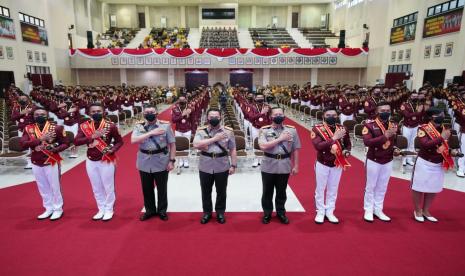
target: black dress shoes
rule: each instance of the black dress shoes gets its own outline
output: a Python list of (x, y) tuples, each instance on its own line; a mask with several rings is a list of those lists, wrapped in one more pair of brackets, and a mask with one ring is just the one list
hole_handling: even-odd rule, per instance
[(226, 221), (224, 215), (225, 214), (217, 214), (217, 222), (221, 224), (224, 224)]
[(289, 220), (286, 215), (282, 214), (279, 214), (277, 215), (279, 219), (282, 224), (289, 224)]
[(140, 221), (144, 221), (149, 219), (150, 218), (155, 216), (157, 214), (153, 213), (143, 213), (142, 215), (141, 213), (140, 219), (139, 217)]
[(265, 224), (269, 224), (271, 220), (271, 215), (264, 215), (262, 219), (262, 223)]
[(167, 221), (168, 220), (168, 216), (166, 212), (160, 212), (159, 214), (159, 218), (164, 221)]
[(212, 216), (211, 214), (203, 214), (203, 215), (200, 222), (201, 224), (205, 224), (209, 222)]

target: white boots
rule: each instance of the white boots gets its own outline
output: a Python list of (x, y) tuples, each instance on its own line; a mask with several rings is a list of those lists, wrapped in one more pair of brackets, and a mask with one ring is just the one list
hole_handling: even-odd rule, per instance
[(374, 212), (370, 211), (365, 211), (364, 216), (364, 220), (371, 223), (372, 222), (374, 221), (374, 217), (376, 217), (380, 220), (386, 222), (390, 222), (391, 220), (392, 219), (385, 214), (384, 214), (382, 210), (375, 210)]
[(315, 223), (319, 224), (323, 224), (325, 219), (326, 218), (329, 222), (334, 224), (338, 224), (339, 222), (338, 218), (334, 215), (332, 211), (325, 211), (327, 212), (321, 211), (317, 211), (317, 213), (315, 219), (314, 218)]

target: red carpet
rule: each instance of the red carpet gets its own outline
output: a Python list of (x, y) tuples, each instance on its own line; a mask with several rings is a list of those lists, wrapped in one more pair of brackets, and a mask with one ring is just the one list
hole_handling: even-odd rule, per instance
[[(392, 178), (387, 196), (385, 210), (393, 219), (392, 224), (378, 221), (370, 225), (362, 220), (363, 211), (364, 171), (362, 162), (351, 158), (352, 168), (343, 173), (336, 213), (342, 221), (339, 225), (317, 225), (313, 222), (314, 212), (314, 170), (315, 154), (309, 138), (309, 131), (297, 126), (302, 142), (300, 174), (289, 181), (307, 213), (289, 213), (291, 225), (281, 225), (275, 220), (269, 225), (261, 225), (261, 213), (227, 213), (227, 223), (221, 226), (215, 222), (205, 225), (199, 225), (200, 213), (170, 213), (170, 220), (166, 223), (156, 219), (146, 222), (139, 222), (138, 217), (142, 202), (142, 197), (139, 179), (135, 166), (135, 159), (137, 147), (129, 144), (129, 136), (125, 137), (126, 144), (119, 153), (116, 187), (117, 197), (114, 220), (107, 223), (90, 221), (96, 210), (95, 203), (83, 163), (62, 176), (62, 186), (65, 202), (63, 219), (57, 222), (37, 221), (34, 217), (42, 211), (41, 201), (34, 183), (0, 190), (0, 275), (317, 275), (465, 275), (465, 208), (464, 204), (465, 194), (447, 190), (439, 195), (432, 211), (440, 220), (439, 224), (426, 223), (420, 224), (413, 221), (409, 182)], [(195, 177), (191, 185), (199, 185)]]

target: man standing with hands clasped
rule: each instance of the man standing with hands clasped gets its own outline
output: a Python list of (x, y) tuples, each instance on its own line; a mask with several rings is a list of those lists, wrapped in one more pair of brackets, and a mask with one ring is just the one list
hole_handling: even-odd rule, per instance
[[(201, 219), (201, 224), (205, 224), (209, 222), (212, 216), (212, 201), (211, 196), (213, 184), (216, 185), (217, 198), (216, 199), (215, 210), (217, 214), (217, 221), (221, 224), (225, 223), (224, 213), (226, 208), (226, 193), (228, 176), (235, 173), (237, 166), (237, 157), (235, 139), (232, 129), (220, 125), (221, 119), (221, 110), (214, 108), (210, 108), (207, 113), (208, 126), (200, 127), (197, 131), (193, 142), (193, 146), (200, 151), (199, 168), (199, 173), (202, 196), (203, 215)], [(232, 158), (230, 162), (228, 155)]]
[[(160, 219), (164, 221), (168, 220), (167, 209), (168, 204), (167, 195), (167, 184), (169, 171), (174, 168), (176, 148), (175, 143), (175, 138), (169, 122), (165, 121), (157, 120), (158, 113), (156, 107), (151, 105), (144, 106), (144, 116), (145, 120), (136, 124), (131, 139), (131, 143), (139, 143), (139, 151), (137, 155), (137, 167), (139, 171), (141, 180), (144, 199), (145, 212), (140, 216), (140, 220), (144, 221), (158, 214)], [(154, 181), (157, 187), (158, 207), (158, 211), (155, 200)]]
[(261, 199), (264, 212), (262, 223), (266, 224), (270, 223), (273, 210), (273, 199), (274, 189), (276, 189), (276, 196), (275, 201), (277, 217), (284, 224), (288, 224), (289, 220), (286, 215), (285, 204), (287, 198), (286, 191), (290, 174), (297, 174), (299, 165), (298, 151), (301, 147), (300, 140), (296, 130), (293, 126), (282, 124), (285, 118), (283, 109), (279, 107), (275, 107), (271, 109), (271, 115), (272, 125), (265, 126), (260, 129), (258, 142), (260, 147), (264, 152), (264, 158), (261, 167), (261, 171), (263, 187), (262, 199)]

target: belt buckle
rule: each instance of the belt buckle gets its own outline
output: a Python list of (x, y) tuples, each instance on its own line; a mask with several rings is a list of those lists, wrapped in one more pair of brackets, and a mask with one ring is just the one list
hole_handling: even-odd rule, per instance
[(282, 155), (281, 154), (277, 154), (276, 157), (277, 160), (281, 160), (282, 159)]
[(216, 155), (218, 155), (216, 153), (212, 153), (212, 158), (215, 159), (216, 159)]

